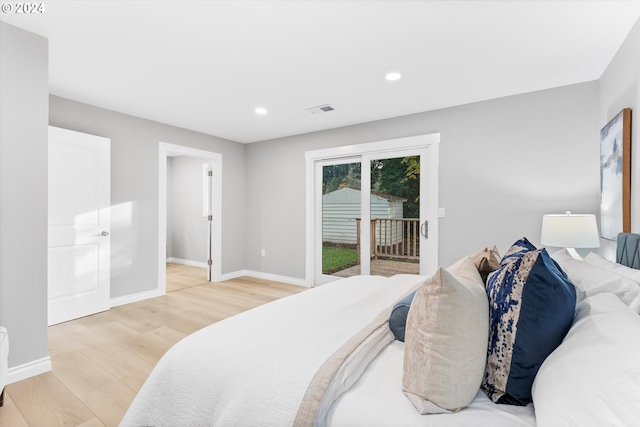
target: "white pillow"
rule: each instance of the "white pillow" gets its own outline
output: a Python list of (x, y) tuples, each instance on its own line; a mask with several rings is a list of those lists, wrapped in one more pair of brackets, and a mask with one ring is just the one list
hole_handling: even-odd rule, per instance
[(640, 270), (625, 266), (606, 259), (600, 255), (593, 252), (590, 252), (583, 260), (588, 263), (605, 269), (610, 270), (616, 273), (629, 278), (640, 284)]
[(629, 278), (607, 269), (593, 265), (582, 260), (575, 259), (564, 250), (553, 253), (552, 257), (560, 265), (576, 288), (577, 292), (577, 302), (594, 295), (602, 293), (613, 293), (623, 302), (632, 308), (636, 313), (640, 313), (640, 284)]
[(408, 314), (405, 338), (403, 373), (403, 390), (420, 414), (456, 412), (470, 404), (478, 392), (482, 379), (486, 361), (489, 324), (489, 309), (483, 281), (473, 261), (466, 257), (445, 270), (441, 268), (430, 278), (425, 281), (417, 291)]
[(640, 317), (634, 313), (617, 298), (610, 294), (598, 294), (582, 301), (578, 306), (572, 327), (562, 343), (545, 361), (538, 372), (532, 388), (537, 427), (550, 426), (554, 427), (575, 426), (585, 427), (618, 426), (635, 426), (640, 424), (640, 338)]

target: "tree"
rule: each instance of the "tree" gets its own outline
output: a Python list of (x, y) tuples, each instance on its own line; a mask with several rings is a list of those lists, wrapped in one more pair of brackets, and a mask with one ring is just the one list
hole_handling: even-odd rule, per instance
[(354, 163), (323, 166), (323, 195), (342, 188), (352, 188), (357, 190), (361, 190), (361, 163)]
[(405, 199), (403, 216), (406, 218), (419, 218), (419, 192), (420, 160), (418, 156), (408, 156), (410, 157), (376, 160), (371, 163), (372, 189), (386, 194), (404, 198)]
[[(371, 178), (371, 190), (406, 199), (402, 215), (406, 218), (419, 218), (419, 192), (420, 160), (418, 156), (407, 156), (409, 157), (374, 160), (370, 164)], [(361, 189), (361, 163), (353, 163), (323, 166), (323, 195), (342, 188)]]

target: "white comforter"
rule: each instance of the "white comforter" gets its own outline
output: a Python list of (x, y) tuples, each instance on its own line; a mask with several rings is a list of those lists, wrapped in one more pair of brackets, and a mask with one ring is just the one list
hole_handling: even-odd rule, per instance
[[(198, 331), (172, 347), (159, 362), (138, 394), (122, 421), (121, 426), (290, 426), (301, 423), (299, 409), (303, 403), (309, 401), (308, 390), (318, 371), (326, 368), (326, 361), (346, 347), (350, 341), (398, 300), (418, 286), (425, 278), (413, 275), (400, 275), (389, 278), (374, 276), (357, 276), (312, 289), (265, 305), (225, 320)], [(322, 426), (332, 400), (355, 382), (360, 374), (383, 347), (394, 339), (387, 329), (385, 336), (370, 340), (368, 350), (347, 358), (349, 365), (342, 366), (327, 389), (328, 395), (317, 405), (314, 424)]]
[(367, 368), (356, 383), (334, 403), (327, 417), (327, 427), (511, 427), (536, 427), (536, 422), (533, 405), (522, 406), (502, 405), (495, 404), (480, 390), (471, 404), (459, 412), (452, 414), (440, 414), (420, 415), (402, 391), (404, 342), (394, 341), (385, 348)]

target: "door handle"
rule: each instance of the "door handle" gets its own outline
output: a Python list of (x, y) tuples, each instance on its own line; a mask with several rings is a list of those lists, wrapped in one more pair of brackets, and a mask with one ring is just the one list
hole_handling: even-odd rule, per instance
[(100, 237), (105, 237), (109, 235), (109, 232), (105, 231), (103, 231), (100, 233), (93, 236)]
[(425, 239), (428, 239), (428, 220), (425, 220), (423, 224), (421, 225), (420, 232)]

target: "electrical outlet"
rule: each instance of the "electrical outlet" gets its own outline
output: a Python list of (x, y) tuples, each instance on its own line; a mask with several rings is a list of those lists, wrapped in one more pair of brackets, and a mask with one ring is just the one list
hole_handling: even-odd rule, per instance
[(261, 256), (264, 257), (266, 256), (266, 251), (267, 250), (263, 249), (261, 251)]

